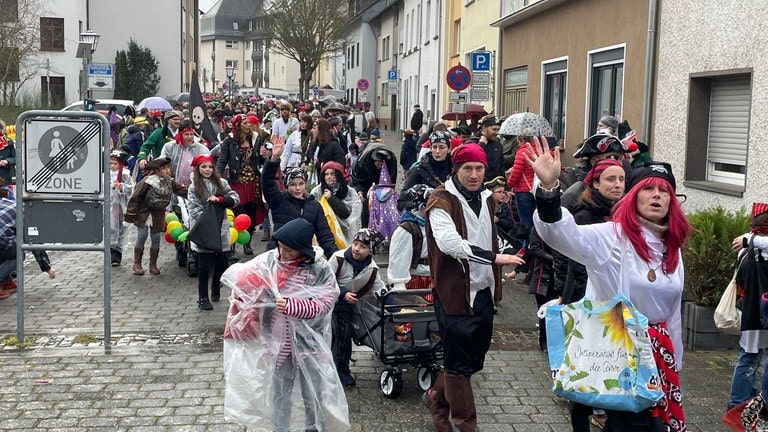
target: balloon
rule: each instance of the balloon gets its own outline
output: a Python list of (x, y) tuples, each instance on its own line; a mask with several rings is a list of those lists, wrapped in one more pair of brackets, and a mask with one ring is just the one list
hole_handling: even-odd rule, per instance
[(164, 238), (166, 242), (170, 243), (174, 243), (174, 241), (170, 234), (171, 233), (166, 232), (164, 235)]
[(180, 242), (184, 242), (186, 241), (189, 234), (189, 231), (184, 231), (178, 236), (177, 241)]
[(234, 227), (237, 231), (241, 231), (245, 230), (249, 228), (251, 224), (251, 219), (248, 215), (244, 214), (239, 214), (234, 220)]
[(176, 241), (177, 241), (179, 237), (184, 231), (185, 230), (181, 227), (178, 227), (173, 229), (169, 232), (172, 239)]
[(165, 217), (165, 222), (168, 223), (172, 222), (173, 221), (177, 221), (179, 220), (177, 215), (176, 214), (172, 212), (168, 212)]
[(228, 221), (229, 228), (230, 227), (234, 227), (234, 222), (232, 221)]
[(166, 229), (167, 232), (171, 232), (175, 229), (178, 228), (182, 228), (182, 223), (177, 220), (176, 220), (168, 223)]
[(228, 217), (232, 216), (234, 219), (234, 213), (232, 209), (227, 208), (225, 212), (226, 212), (227, 217)]
[(238, 231), (237, 243), (243, 245), (249, 243), (249, 242), (251, 238), (250, 233), (247, 231), (243, 230), (239, 232)]
[(238, 232), (234, 228), (230, 228), (230, 244), (234, 244), (237, 240), (238, 236)]

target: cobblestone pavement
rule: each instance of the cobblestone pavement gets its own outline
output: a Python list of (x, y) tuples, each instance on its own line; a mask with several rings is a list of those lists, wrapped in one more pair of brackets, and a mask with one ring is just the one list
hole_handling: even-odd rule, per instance
[[(111, 349), (105, 350), (103, 338), (103, 255), (91, 252), (51, 252), (51, 257), (58, 274), (54, 281), (47, 278), (30, 258), (25, 266), (24, 308), (25, 334), (29, 347), (21, 350), (9, 345), (17, 330), (16, 307), (20, 292), (0, 302), (0, 431), (78, 432), (83, 431), (243, 431), (242, 427), (227, 422), (222, 414), (224, 384), (223, 380), (221, 337), (227, 306), (225, 299), (207, 313), (196, 308), (196, 281), (175, 264), (173, 246), (163, 243), (160, 256), (161, 275), (134, 276), (130, 270), (132, 244), (128, 244), (123, 265), (112, 269), (112, 328)], [(570, 431), (566, 404), (552, 394), (546, 356), (538, 350), (534, 300), (523, 285), (506, 280), (492, 344), (484, 369), (473, 378), (481, 431)], [(366, 347), (355, 347), (352, 371), (358, 382), (357, 387), (346, 388), (353, 431), (432, 431), (429, 415), (422, 404), (413, 369), (405, 372), (403, 393), (396, 399), (386, 399), (379, 389), (378, 379), (384, 367)], [(715, 351), (711, 352), (686, 352), (682, 377), (689, 431), (722, 431), (719, 420), (726, 403), (735, 352)], [(254, 250), (262, 252), (266, 243), (254, 241)], [(387, 256), (377, 256), (376, 261), (385, 266)], [(222, 299), (230, 293), (223, 288)]]

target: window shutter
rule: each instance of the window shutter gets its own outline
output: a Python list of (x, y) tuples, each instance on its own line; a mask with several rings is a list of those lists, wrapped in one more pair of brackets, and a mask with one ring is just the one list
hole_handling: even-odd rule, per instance
[(709, 129), (708, 158), (709, 162), (746, 166), (746, 162), (750, 113), (750, 77), (720, 78), (712, 80), (711, 93)]

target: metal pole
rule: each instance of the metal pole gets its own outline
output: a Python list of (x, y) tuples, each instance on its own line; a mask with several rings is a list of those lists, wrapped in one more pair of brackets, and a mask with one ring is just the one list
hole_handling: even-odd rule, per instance
[(88, 74), (88, 62), (89, 64), (88, 57), (90, 56), (84, 56), (82, 60), (82, 85), (81, 89), (82, 95), (81, 99), (83, 100), (84, 110), (87, 110), (87, 106), (86, 101), (87, 97), (88, 77), (87, 72)]

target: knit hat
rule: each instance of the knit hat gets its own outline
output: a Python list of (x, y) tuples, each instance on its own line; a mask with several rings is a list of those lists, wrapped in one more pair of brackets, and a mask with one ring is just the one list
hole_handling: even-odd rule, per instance
[(154, 171), (159, 169), (165, 166), (170, 164), (170, 159), (166, 158), (158, 158), (150, 161), (145, 165), (144, 169), (146, 170), (150, 170)]
[(191, 167), (196, 167), (202, 164), (207, 162), (213, 164), (213, 157), (209, 154), (198, 154), (193, 157), (191, 163)]
[(429, 136), (429, 142), (433, 144), (436, 143), (443, 143), (449, 146), (450, 142), (450, 133), (443, 131), (433, 131)]
[(306, 181), (308, 177), (306, 170), (298, 167), (290, 167), (285, 170), (283, 175), (284, 183), (286, 187), (290, 184), (293, 179), (300, 178)]
[(353, 241), (359, 241), (366, 245), (369, 249), (373, 250), (385, 240), (385, 239), (382, 233), (375, 229), (369, 228), (363, 228), (358, 231), (354, 236)]
[(321, 170), (323, 173), (327, 170), (329, 169), (333, 169), (343, 174), (345, 170), (343, 166), (338, 162), (334, 161), (329, 161), (327, 162), (326, 162), (322, 165)]
[(486, 166), (488, 166), (485, 152), (479, 145), (467, 143), (460, 146), (455, 149), (452, 158), (453, 161), (456, 166), (466, 162), (479, 162)]
[(301, 218), (297, 218), (290, 221), (274, 232), (273, 237), (275, 240), (292, 249), (311, 260), (314, 260), (315, 254), (314, 250), (312, 246), (312, 242), (315, 232), (313, 225), (305, 219)]
[(260, 122), (259, 118), (255, 115), (251, 114), (246, 116), (247, 121), (252, 125), (258, 125)]
[(578, 158), (591, 157), (610, 152), (626, 153), (628, 150), (616, 136), (600, 133), (590, 136), (589, 138), (585, 139), (582, 145), (573, 155), (574, 158)]
[(613, 133), (616, 134), (618, 133), (619, 122), (618, 121), (615, 117), (608, 115), (604, 115), (606, 116), (601, 117), (599, 121), (599, 123), (601, 123), (606, 126), (612, 129)]
[(584, 179), (584, 181), (588, 187), (591, 187), (594, 181), (598, 181), (601, 175), (607, 168), (611, 166), (615, 166), (619, 167), (623, 169), (621, 163), (613, 159), (608, 158), (598, 161), (587, 174)]
[(671, 186), (673, 190), (672, 192), (675, 193), (676, 187), (676, 181), (673, 174), (672, 169), (670, 164), (665, 162), (660, 162), (650, 161), (638, 167), (633, 168), (630, 174), (626, 189), (628, 191), (638, 184), (643, 179), (651, 177), (657, 177), (666, 180)]
[(758, 235), (768, 235), (768, 204), (755, 202), (752, 207), (752, 211), (751, 232)]

